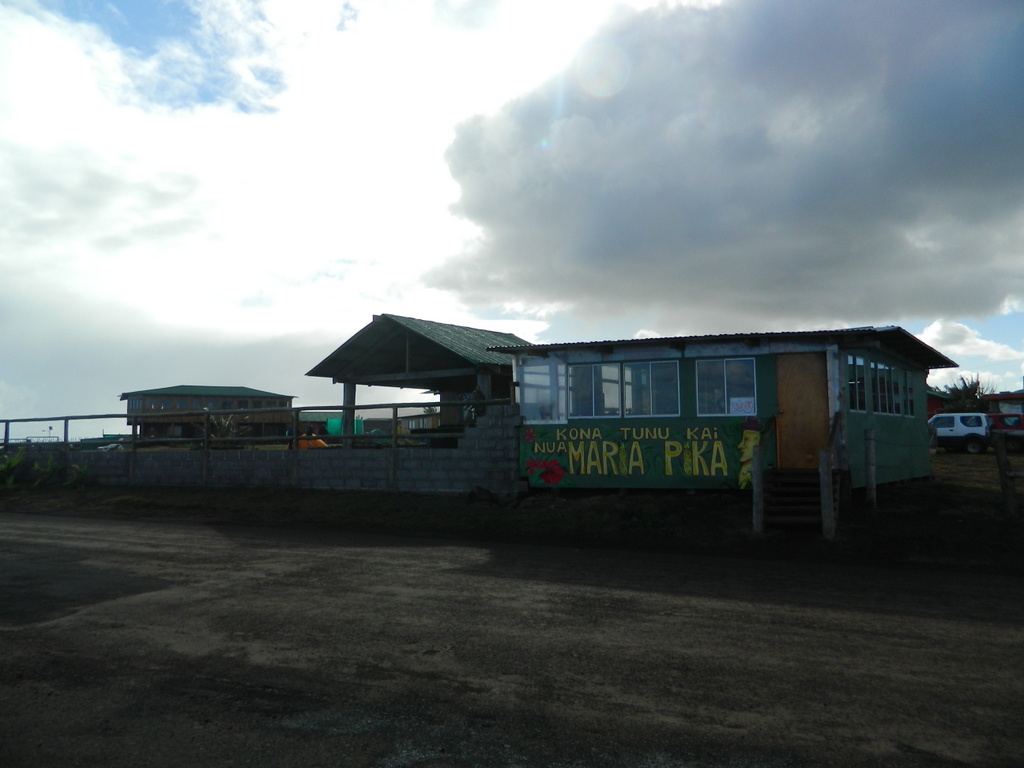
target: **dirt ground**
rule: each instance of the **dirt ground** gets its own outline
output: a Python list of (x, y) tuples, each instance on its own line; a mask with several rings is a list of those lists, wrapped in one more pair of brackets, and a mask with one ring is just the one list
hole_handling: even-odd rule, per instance
[(347, 766), (373, 768), (758, 768), (839, 766), (1019, 768), (1024, 762), (1024, 577), (1020, 573), (878, 566), (476, 541), (351, 532), (310, 522), (289, 526), (217, 521), (216, 510), (194, 510), (187, 520), (158, 514), (159, 504), (115, 515), (24, 503), (9, 495), (0, 519), (0, 766)]

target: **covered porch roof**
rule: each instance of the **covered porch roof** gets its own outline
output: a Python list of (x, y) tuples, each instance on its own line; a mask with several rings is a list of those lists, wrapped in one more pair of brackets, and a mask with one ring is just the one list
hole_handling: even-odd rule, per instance
[(413, 388), (438, 392), (471, 392), (478, 386), (479, 376), (484, 374), (512, 380), (512, 361), (509, 355), (490, 348), (529, 345), (526, 341), (512, 334), (428, 321), (388, 314), (374, 315), (372, 322), (359, 331), (305, 375), (329, 378), (336, 383)]

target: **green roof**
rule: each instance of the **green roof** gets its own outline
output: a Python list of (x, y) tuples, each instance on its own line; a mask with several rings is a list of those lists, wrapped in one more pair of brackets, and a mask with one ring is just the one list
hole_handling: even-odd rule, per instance
[(123, 393), (120, 397), (121, 401), (133, 397), (152, 396), (234, 398), (242, 397), (253, 398), (266, 398), (293, 399), (294, 396), (268, 392), (247, 387), (225, 386), (180, 385), (176, 386)]
[(505, 353), (492, 351), (491, 347), (523, 346), (529, 343), (513, 334), (467, 327), (386, 314), (375, 315), (372, 322), (359, 331), (306, 374), (330, 378), (336, 382), (412, 387), (434, 390), (467, 388), (473, 390), (475, 369), (487, 369), (511, 376), (511, 357)]
[(470, 363), (506, 365), (510, 362), (507, 354), (491, 351), (489, 347), (529, 344), (514, 334), (441, 323), (391, 315), (381, 315), (458, 354)]

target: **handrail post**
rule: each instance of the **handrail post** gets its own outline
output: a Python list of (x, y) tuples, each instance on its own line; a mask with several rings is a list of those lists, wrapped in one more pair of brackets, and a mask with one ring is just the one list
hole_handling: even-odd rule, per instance
[(1006, 515), (1010, 517), (1015, 517), (1019, 514), (1016, 497), (1015, 480), (1020, 474), (1012, 471), (1009, 461), (1004, 433), (994, 430), (992, 434), (992, 441), (994, 445), (1001, 489), (1003, 497)]
[(753, 446), (752, 461), (751, 467), (753, 504), (753, 532), (759, 534), (764, 533), (764, 473), (762, 463), (763, 446), (759, 443)]
[(876, 454), (875, 436), (874, 429), (869, 428), (865, 430), (865, 437), (864, 441), (865, 453), (865, 478), (867, 501), (869, 507), (873, 510), (877, 508)]
[(211, 418), (209, 410), (205, 410), (203, 417), (203, 438), (202, 465), (201, 469), (202, 473), (202, 484), (205, 488), (209, 483), (210, 465), (211, 454), (210, 456), (210, 438)]
[(819, 471), (820, 499), (822, 519), (822, 532), (825, 539), (830, 540), (834, 539), (836, 534), (836, 526), (835, 505), (833, 489), (832, 462), (831, 452), (827, 449), (820, 449), (819, 454)]

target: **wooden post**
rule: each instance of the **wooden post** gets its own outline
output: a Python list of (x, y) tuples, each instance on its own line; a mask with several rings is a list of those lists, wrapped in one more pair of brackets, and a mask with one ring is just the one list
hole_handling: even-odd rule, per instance
[[(344, 407), (342, 421), (342, 435), (353, 435), (355, 432), (355, 418), (356, 412), (354, 407), (356, 403), (357, 384), (347, 382), (343, 384), (343, 405)], [(351, 440), (342, 440), (342, 446), (346, 448), (352, 448), (355, 443)]]
[(850, 467), (847, 436), (847, 423), (845, 411), (838, 411), (835, 416), (834, 425), (838, 428), (834, 433), (835, 440), (829, 440), (834, 449), (835, 463), (835, 468), (838, 472), (838, 480), (839, 486), (837, 494), (840, 510), (845, 513), (849, 512), (852, 507), (852, 486), (850, 474)]
[(391, 443), (389, 453), (388, 478), (389, 488), (393, 489), (396, 487), (397, 467), (398, 431), (399, 427), (398, 412), (398, 407), (392, 407)]
[(762, 462), (763, 448), (758, 444), (753, 447), (751, 470), (752, 478), (753, 508), (753, 531), (758, 534), (764, 533), (764, 474)]
[(865, 476), (867, 500), (868, 506), (873, 510), (877, 508), (876, 458), (876, 451), (874, 429), (865, 429)]
[(211, 417), (208, 409), (203, 412), (203, 440), (202, 451), (201, 474), (201, 483), (204, 488), (209, 484), (210, 468), (210, 443)]
[(999, 431), (993, 430), (992, 439), (995, 449), (998, 470), (1006, 514), (1011, 517), (1016, 517), (1018, 513), (1015, 485), (1015, 478), (1021, 473), (1014, 473), (1010, 465), (1006, 447), (1005, 434)]
[(820, 449), (819, 454), (819, 474), (820, 498), (822, 521), (822, 534), (828, 540), (834, 540), (836, 533), (836, 520), (833, 487), (831, 452), (827, 449)]
[(128, 470), (128, 484), (131, 485), (134, 483), (134, 472), (137, 459), (137, 452), (139, 440), (139, 427), (137, 419), (132, 419), (132, 433), (130, 450), (127, 458)]
[(292, 435), (290, 445), (291, 450), (289, 460), (289, 484), (293, 487), (298, 487), (299, 483), (298, 479), (299, 475), (299, 442), (301, 426), (301, 411), (297, 409), (292, 411)]

